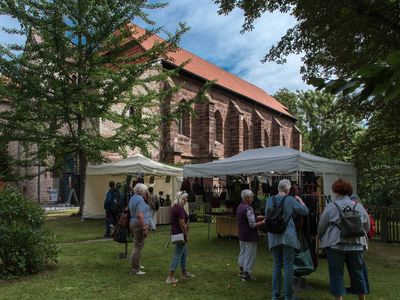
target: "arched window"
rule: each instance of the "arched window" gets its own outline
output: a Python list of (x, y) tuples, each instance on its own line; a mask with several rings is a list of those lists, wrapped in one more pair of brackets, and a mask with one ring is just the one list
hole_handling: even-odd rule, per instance
[(267, 130), (264, 130), (264, 147), (268, 147), (270, 146), (269, 141), (269, 136)]
[(248, 150), (249, 148), (249, 129), (246, 121), (244, 119), (243, 122), (243, 150)]
[(216, 141), (223, 143), (223, 122), (221, 113), (217, 110), (215, 113), (215, 123)]
[(185, 136), (190, 137), (190, 112), (184, 112), (182, 116), (178, 121), (177, 125), (178, 129), (178, 133)]

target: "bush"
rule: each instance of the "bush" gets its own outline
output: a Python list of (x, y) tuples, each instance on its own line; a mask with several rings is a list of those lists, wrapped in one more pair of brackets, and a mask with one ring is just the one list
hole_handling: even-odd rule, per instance
[(13, 189), (4, 189), (0, 194), (0, 278), (7, 279), (22, 275), (36, 273), (44, 269), (46, 265), (53, 262), (57, 262), (58, 249), (55, 243), (54, 237), (44, 229), (45, 218), (45, 214), (38, 204), (26, 199), (17, 191)]

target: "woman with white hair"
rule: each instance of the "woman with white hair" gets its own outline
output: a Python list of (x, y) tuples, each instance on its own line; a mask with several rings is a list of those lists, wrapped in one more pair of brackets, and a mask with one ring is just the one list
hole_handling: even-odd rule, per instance
[(269, 208), (282, 205), (285, 219), (287, 225), (286, 230), (282, 233), (274, 233), (268, 232), (268, 245), (273, 257), (272, 290), (272, 299), (281, 299), (281, 274), (282, 266), (284, 269), (284, 299), (295, 299), (292, 286), (295, 250), (300, 248), (300, 243), (298, 239), (294, 219), (295, 215), (308, 215), (309, 211), (300, 197), (296, 196), (295, 198), (289, 195), (288, 194), (291, 187), (290, 180), (284, 179), (278, 183), (278, 194), (267, 199), (267, 204), (265, 210), (265, 216)]
[(248, 189), (246, 189), (241, 192), (242, 203), (237, 207), (236, 213), (238, 221), (238, 234), (240, 250), (238, 261), (240, 271), (239, 275), (241, 276), (242, 281), (256, 280), (251, 274), (255, 262), (257, 251), (257, 243), (259, 238), (258, 233), (258, 227), (265, 223), (263, 215), (257, 219), (255, 216), (254, 211), (251, 205), (254, 195), (252, 191)]
[(175, 279), (175, 272), (180, 262), (182, 272), (181, 279), (187, 279), (195, 276), (187, 271), (186, 263), (187, 257), (188, 248), (187, 244), (189, 240), (188, 229), (189, 231), (188, 225), (189, 217), (184, 208), (184, 206), (188, 200), (188, 194), (184, 191), (179, 191), (176, 196), (176, 200), (172, 202), (171, 217), (171, 235), (183, 233), (184, 237), (184, 242), (180, 243), (175, 243), (175, 251), (170, 265), (169, 272), (166, 283), (170, 283), (174, 284), (179, 280)]
[(142, 183), (137, 183), (133, 189), (134, 195), (130, 198), (128, 206), (130, 213), (130, 229), (134, 236), (133, 241), (133, 249), (131, 259), (131, 274), (142, 275), (146, 274), (140, 269), (144, 267), (140, 266), (141, 252), (144, 246), (145, 239), (148, 235), (149, 221), (150, 216), (149, 207), (146, 203), (144, 199), (148, 193), (148, 189), (146, 185)]

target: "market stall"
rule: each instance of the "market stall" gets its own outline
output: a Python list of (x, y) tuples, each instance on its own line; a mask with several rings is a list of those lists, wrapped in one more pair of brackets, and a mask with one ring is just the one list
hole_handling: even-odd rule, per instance
[[(105, 195), (108, 190), (108, 182), (112, 180), (115, 182), (124, 182), (127, 175), (132, 175), (136, 177), (140, 177), (147, 186), (152, 185), (156, 194), (163, 190), (163, 196), (170, 195), (174, 195), (179, 191), (182, 180), (182, 169), (166, 165), (147, 158), (140, 154), (137, 154), (129, 158), (115, 162), (94, 166), (88, 166), (86, 173), (85, 195), (82, 219), (89, 219), (104, 218), (105, 214), (103, 206)], [(170, 205), (164, 203), (157, 213), (157, 218), (158, 224), (165, 224), (170, 222)]]
[[(353, 164), (346, 162), (328, 159), (299, 151), (288, 147), (277, 146), (272, 147), (248, 150), (229, 158), (208, 163), (189, 165), (185, 165), (183, 171), (184, 177), (206, 178), (223, 177), (225, 181), (223, 190), (227, 189), (227, 197), (223, 204), (228, 209), (223, 212), (219, 211), (217, 214), (209, 212), (216, 221), (216, 228), (218, 236), (237, 236), (237, 228), (235, 212), (235, 204), (238, 205), (240, 201), (240, 190), (251, 187), (255, 195), (262, 193), (263, 201), (270, 195), (276, 194), (278, 182), (282, 179), (288, 179), (301, 190), (301, 194), (310, 211), (307, 224), (308, 238), (316, 245), (316, 228), (318, 217), (324, 205), (333, 195), (331, 188), (333, 182), (339, 178), (344, 178), (352, 183), (355, 193), (357, 189), (356, 180), (356, 170)], [(263, 204), (260, 200), (258, 212), (263, 213)]]

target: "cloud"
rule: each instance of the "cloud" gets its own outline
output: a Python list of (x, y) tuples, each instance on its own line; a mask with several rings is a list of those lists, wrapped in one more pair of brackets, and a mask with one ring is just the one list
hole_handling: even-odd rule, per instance
[(183, 48), (252, 83), (262, 88), (269, 93), (273, 94), (280, 89), (285, 87), (291, 90), (301, 90), (312, 88), (302, 81), (300, 71), (302, 63), (300, 55), (292, 55), (288, 57), (286, 64), (282, 65), (271, 62), (263, 64), (260, 61), (269, 50), (271, 46), (277, 42), (296, 21), (291, 15), (279, 13), (265, 14), (256, 21), (254, 30), (243, 34), (240, 33), (244, 20), (243, 11), (236, 9), (228, 15), (218, 15), (218, 7), (210, 0), (171, 0), (168, 7), (150, 13), (157, 25), (164, 26), (170, 32), (174, 31), (179, 22), (184, 22), (192, 28), (185, 34), (181, 42)]
[[(278, 90), (285, 87), (291, 90), (299, 90), (312, 88), (302, 81), (299, 71), (302, 63), (299, 55), (289, 55), (287, 64), (279, 65), (271, 62), (263, 64), (260, 61), (268, 51), (272, 45), (276, 43), (296, 21), (291, 15), (279, 13), (265, 14), (256, 21), (254, 30), (243, 34), (240, 33), (244, 20), (243, 11), (236, 9), (228, 15), (218, 15), (218, 6), (211, 0), (171, 0), (166, 8), (148, 11), (151, 19), (155, 21), (157, 26), (164, 26), (168, 32), (174, 32), (180, 22), (184, 22), (192, 28), (182, 37), (181, 47), (206, 60), (262, 88), (272, 95)], [(0, 15), (0, 26), (16, 25), (17, 21)], [(9, 36), (2, 34), (0, 38), (0, 42), (9, 41)], [(142, 26), (146, 25), (139, 20), (132, 20)]]

